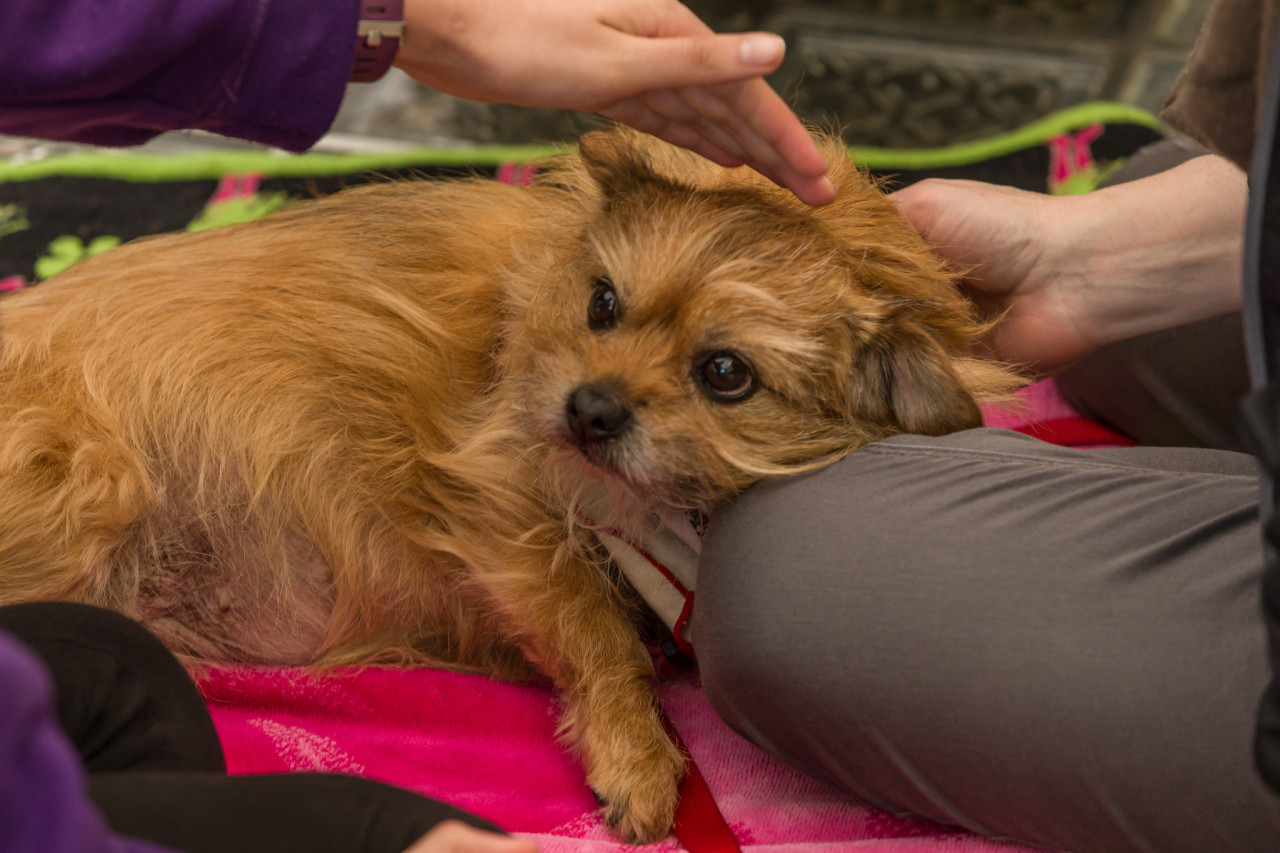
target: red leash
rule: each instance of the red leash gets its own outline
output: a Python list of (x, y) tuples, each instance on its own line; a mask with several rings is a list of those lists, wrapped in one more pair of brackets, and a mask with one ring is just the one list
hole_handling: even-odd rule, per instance
[(674, 818), (673, 833), (689, 853), (741, 853), (741, 847), (726, 822), (715, 801), (705, 780), (687, 747), (680, 738), (669, 718), (664, 714), (664, 721), (669, 735), (686, 756), (685, 775), (680, 787), (678, 804)]

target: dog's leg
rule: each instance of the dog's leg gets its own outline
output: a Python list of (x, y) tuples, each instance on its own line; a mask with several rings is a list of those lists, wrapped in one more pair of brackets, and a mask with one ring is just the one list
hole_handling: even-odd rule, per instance
[(651, 658), (631, 621), (616, 588), (601, 567), (578, 555), (576, 545), (560, 540), (532, 559), (528, 551), (507, 561), (500, 572), (490, 576), (488, 586), (521, 637), (533, 662), (553, 678), (563, 698), (562, 734), (584, 760), (589, 783), (601, 801), (606, 819), (625, 840), (649, 844), (665, 837), (671, 826), (685, 759), (665, 732), (654, 691), (654, 672)]

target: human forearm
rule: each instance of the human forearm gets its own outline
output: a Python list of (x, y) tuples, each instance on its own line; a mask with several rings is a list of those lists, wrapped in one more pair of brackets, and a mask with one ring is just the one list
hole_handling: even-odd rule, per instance
[(1096, 346), (1238, 310), (1241, 304), (1241, 275), (1244, 223), (1248, 189), (1245, 175), (1229, 161), (1216, 156), (1202, 156), (1151, 177), (1102, 190), (1071, 200), (1081, 209), (1073, 214), (1079, 230), (1071, 239), (1077, 250), (1064, 252), (1059, 275), (1074, 283), (1081, 325), (1092, 329), (1091, 340)]

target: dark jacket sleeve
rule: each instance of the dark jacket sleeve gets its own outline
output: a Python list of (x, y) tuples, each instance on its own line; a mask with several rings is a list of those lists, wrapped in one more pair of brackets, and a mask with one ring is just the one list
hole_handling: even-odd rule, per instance
[(113, 835), (88, 799), (82, 764), (55, 719), (51, 680), (34, 655), (12, 637), (0, 631), (0, 841), (0, 849), (6, 853), (164, 853), (159, 847)]
[(1194, 138), (1247, 170), (1250, 164), (1258, 115), (1264, 94), (1267, 64), (1275, 32), (1278, 0), (1217, 0), (1211, 9), (1191, 54), (1166, 103), (1162, 116), (1170, 125)]
[[(1252, 372), (1266, 379), (1267, 386), (1245, 400), (1246, 419), (1263, 464), (1263, 489), (1273, 500), (1270, 517), (1261, 520), (1268, 545), (1263, 569), (1261, 613), (1267, 629), (1272, 678), (1259, 703), (1254, 751), (1257, 768), (1270, 787), (1280, 793), (1280, 561), (1280, 526), (1275, 507), (1280, 479), (1273, 460), (1280, 441), (1275, 433), (1276, 394), (1280, 385), (1271, 357), (1280, 334), (1275, 321), (1280, 285), (1277, 265), (1276, 214), (1280, 183), (1274, 125), (1279, 88), (1268, 94), (1268, 80), (1280, 87), (1280, 56), (1274, 56), (1278, 0), (1217, 0), (1164, 112), (1166, 120), (1251, 173), (1249, 219), (1246, 229), (1243, 314)], [(1255, 159), (1255, 136), (1264, 148)]]
[(168, 129), (199, 129), (297, 151), (311, 146), (329, 127), (341, 101), (354, 59), (359, 3), (355, 0), (3, 0), (0, 9), (0, 133), (109, 145), (136, 145)]

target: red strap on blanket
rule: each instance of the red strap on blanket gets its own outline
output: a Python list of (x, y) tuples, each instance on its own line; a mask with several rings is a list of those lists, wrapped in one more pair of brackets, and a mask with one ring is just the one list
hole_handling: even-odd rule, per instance
[(689, 853), (742, 853), (740, 845), (724, 819), (698, 767), (669, 719), (664, 715), (664, 721), (669, 735), (686, 756), (685, 775), (680, 787), (678, 804), (674, 818), (673, 833)]
[(1049, 443), (1070, 447), (1086, 445), (1135, 446), (1139, 443), (1129, 437), (1091, 420), (1079, 417), (1065, 417), (1030, 423), (1013, 429), (1014, 430)]

